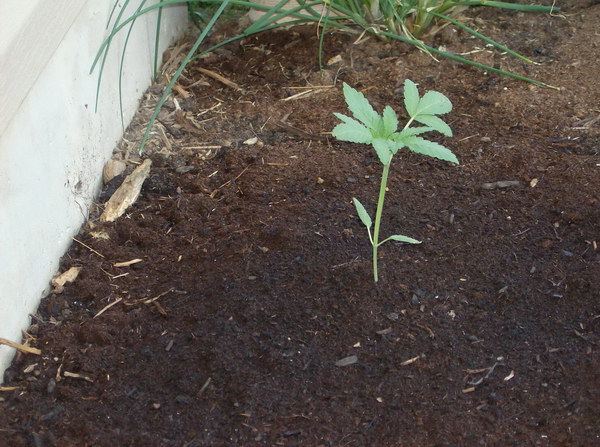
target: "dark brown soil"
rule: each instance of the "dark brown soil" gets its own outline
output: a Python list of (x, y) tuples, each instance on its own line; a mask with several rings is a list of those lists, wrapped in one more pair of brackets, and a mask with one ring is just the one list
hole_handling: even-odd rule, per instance
[[(564, 88), (559, 93), (445, 61), (437, 62), (402, 45), (368, 41), (354, 46), (355, 35), (327, 35), (324, 60), (340, 54), (343, 60), (320, 75), (316, 66), (316, 32), (311, 28), (256, 36), (191, 66), (181, 84), (191, 96), (177, 99), (183, 111), (175, 114), (172, 100), (160, 118), (170, 150), (157, 137), (148, 152), (154, 168), (137, 203), (115, 224), (90, 223), (64, 258), (63, 267), (82, 266), (81, 275), (61, 293), (45, 298), (29, 331), (42, 356), (19, 355), (5, 376), (0, 406), (1, 446), (600, 446), (600, 189), (600, 4), (561, 1), (565, 16), (524, 15), (494, 10), (476, 10), (470, 23), (542, 64), (530, 67), (487, 50), (471, 54), (471, 58), (526, 74)], [(448, 117), (456, 137), (443, 140), (461, 160), (460, 167), (405, 152), (393, 164), (382, 228), (383, 234), (402, 233), (425, 241), (415, 246), (388, 243), (381, 248), (379, 284), (372, 282), (369, 241), (350, 200), (357, 196), (373, 213), (381, 168), (372, 149), (323, 137), (337, 122), (332, 112), (345, 112), (341, 81), (362, 90), (379, 111), (387, 104), (402, 111), (401, 86), (406, 78), (447, 95), (456, 107)], [(474, 50), (478, 42), (448, 29), (432, 41), (461, 53)], [(195, 67), (207, 68), (239, 84), (242, 92), (201, 76)], [(336, 86), (284, 102), (307, 85), (331, 85)], [(485, 189), (483, 183), (518, 180), (516, 187)], [(346, 367), (335, 363), (354, 354), (358, 361)], [(138, 258), (143, 261), (121, 269), (113, 264)], [(282, 119), (305, 134), (281, 124)]]

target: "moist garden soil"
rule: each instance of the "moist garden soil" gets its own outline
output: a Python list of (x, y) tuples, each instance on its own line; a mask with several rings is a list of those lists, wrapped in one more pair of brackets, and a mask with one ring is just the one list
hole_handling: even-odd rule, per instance
[[(256, 35), (188, 66), (175, 99), (168, 102), (145, 155), (154, 161), (138, 201), (116, 222), (102, 225), (97, 218), (102, 202), (63, 260), (61, 268), (82, 267), (78, 279), (44, 298), (26, 338), (42, 355), (19, 354), (7, 372), (0, 397), (0, 446), (600, 446), (600, 27), (599, 2), (563, 2), (563, 16), (529, 15), (483, 8), (472, 12), (468, 23), (540, 63), (529, 66), (483, 47), (463, 32), (443, 31), (430, 42), (497, 67), (513, 70), (561, 87), (561, 91), (535, 86), (428, 56), (401, 44), (368, 40), (356, 43), (357, 35), (327, 34), (323, 59), (342, 58), (319, 73), (316, 62), (318, 38), (313, 27)], [(382, 225), (383, 236), (400, 233), (422, 240), (422, 245), (385, 244), (380, 251), (380, 281), (373, 283), (368, 237), (350, 201), (355, 196), (374, 214), (382, 167), (370, 147), (336, 141), (328, 134), (338, 121), (332, 113), (347, 111), (341, 89), (343, 81), (363, 92), (379, 112), (389, 104), (403, 116), (402, 85), (407, 77), (418, 83), (422, 92), (436, 89), (451, 98), (455, 109), (447, 116), (456, 136), (437, 140), (453, 149), (462, 164), (458, 166), (403, 151), (393, 163)], [(123, 143), (120, 154), (134, 167), (136, 143)], [(146, 104), (127, 135), (144, 127), (150, 108)], [(208, 69), (233, 82), (229, 86), (198, 71)], [(160, 84), (148, 91), (148, 101), (155, 103)], [(100, 199), (105, 200), (115, 188), (113, 180)], [(142, 261), (120, 268), (114, 264), (138, 259)]]

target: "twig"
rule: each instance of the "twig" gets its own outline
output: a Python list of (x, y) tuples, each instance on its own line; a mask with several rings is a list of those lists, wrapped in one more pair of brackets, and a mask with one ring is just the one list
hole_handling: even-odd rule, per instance
[(242, 89), (239, 85), (232, 81), (224, 77), (213, 71), (207, 69), (201, 68), (197, 68), (197, 70), (203, 74), (216, 80), (233, 89), (240, 91), (242, 91)]
[(38, 355), (41, 355), (42, 351), (36, 348), (31, 347), (27, 346), (17, 343), (11, 341), (3, 338), (0, 338), (0, 345), (6, 345), (16, 349), (20, 351), (21, 352)]
[(468, 385), (476, 386), (480, 385), (484, 381), (489, 378), (497, 366), (501, 365), (504, 363), (502, 362), (497, 362), (499, 361), (495, 362), (493, 366), (489, 368), (489, 371), (483, 377), (478, 380), (474, 382), (467, 382)]
[(211, 377), (209, 377), (203, 385), (199, 391), (197, 395), (198, 397), (204, 392), (211, 382)]
[(105, 258), (105, 256), (100, 253), (92, 248), (74, 237), (72, 239), (94, 253), (103, 258)]
[(95, 318), (101, 315), (102, 314), (110, 308), (115, 305), (122, 301), (123, 298), (121, 297), (119, 298), (111, 303), (110, 303), (107, 305), (96, 314), (93, 318)]
[(214, 198), (217, 192), (223, 188), (229, 185), (237, 180), (249, 169), (250, 165), (245, 168), (233, 179), (226, 182), (214, 190), (210, 195), (211, 198)]

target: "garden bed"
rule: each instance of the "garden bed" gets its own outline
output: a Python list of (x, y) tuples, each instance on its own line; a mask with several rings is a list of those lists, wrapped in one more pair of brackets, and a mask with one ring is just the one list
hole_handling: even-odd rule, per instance
[[(367, 40), (355, 45), (356, 36), (327, 35), (324, 60), (342, 57), (320, 74), (316, 66), (317, 37), (314, 27), (257, 35), (189, 66), (175, 102), (169, 101), (159, 120), (162, 129), (147, 148), (153, 167), (136, 204), (118, 221), (103, 225), (93, 218), (63, 260), (63, 269), (82, 267), (75, 282), (44, 299), (28, 333), (41, 355), (20, 354), (6, 374), (0, 404), (0, 446), (208, 446), (243, 445), (354, 446), (600, 445), (600, 90), (600, 33), (600, 5), (581, 0), (557, 17), (477, 10), (470, 23), (542, 64), (531, 66), (477, 47), (480, 42), (446, 28), (433, 42), (495, 66), (520, 72), (562, 88), (561, 92), (516, 81), (427, 56), (403, 45)], [(403, 151), (392, 167), (382, 226), (383, 236), (399, 232), (423, 241), (421, 245), (386, 244), (380, 249), (380, 283), (373, 283), (368, 237), (350, 201), (355, 196), (373, 213), (382, 169), (372, 148), (337, 141), (328, 134), (338, 122), (333, 113), (347, 111), (340, 85), (343, 81), (363, 92), (379, 112), (388, 104), (402, 115), (402, 86), (406, 77), (418, 83), (422, 91), (436, 90), (451, 98), (455, 109), (446, 117), (456, 136), (438, 140), (452, 149), (462, 164), (456, 166)], [(236, 84), (226, 85), (197, 71), (205, 68)], [(143, 110), (131, 133), (144, 122)], [(114, 263), (141, 260), (123, 268)]]

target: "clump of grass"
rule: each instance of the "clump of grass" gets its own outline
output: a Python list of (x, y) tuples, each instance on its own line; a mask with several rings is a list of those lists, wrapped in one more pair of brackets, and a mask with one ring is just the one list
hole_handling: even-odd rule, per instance
[[(472, 61), (452, 53), (427, 45), (422, 39), (425, 34), (435, 32), (443, 23), (452, 24), (502, 51), (529, 63), (532, 61), (461, 23), (455, 16), (466, 8), (474, 6), (485, 6), (530, 12), (556, 12), (559, 8), (543, 6), (484, 0), (458, 1), (448, 0), (297, 0), (296, 4), (288, 0), (281, 0), (273, 7), (263, 5), (251, 0), (163, 0), (147, 6), (147, 0), (141, 0), (135, 12), (124, 19), (123, 14), (131, 0), (123, 0), (120, 11), (113, 23), (111, 14), (108, 25), (110, 29), (108, 36), (102, 44), (91, 67), (91, 72), (100, 64), (97, 88), (97, 99), (99, 93), (105, 62), (113, 37), (124, 28), (128, 27), (128, 37), (137, 18), (153, 10), (158, 10), (158, 14), (154, 60), (154, 73), (157, 74), (158, 48), (162, 8), (178, 4), (188, 4), (192, 16), (203, 19), (195, 22), (205, 26), (165, 90), (150, 120), (140, 147), (141, 153), (160, 110), (182, 72), (190, 61), (229, 43), (258, 33), (292, 25), (315, 24), (321, 28), (321, 36), (318, 51), (320, 66), (323, 40), (327, 29), (335, 29), (357, 34), (368, 33), (381, 38), (396, 40), (412, 45), (421, 50), (516, 79), (551, 88), (543, 82)], [(228, 6), (236, 10), (253, 8), (265, 12), (262, 17), (239, 34), (201, 51), (200, 47)], [(128, 39), (126, 39), (119, 68), (121, 73)], [(206, 13), (214, 9), (214, 13), (209, 21)], [(113, 14), (119, 5), (119, 0), (114, 1)]]

